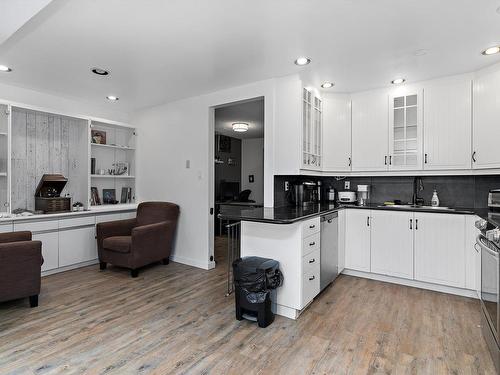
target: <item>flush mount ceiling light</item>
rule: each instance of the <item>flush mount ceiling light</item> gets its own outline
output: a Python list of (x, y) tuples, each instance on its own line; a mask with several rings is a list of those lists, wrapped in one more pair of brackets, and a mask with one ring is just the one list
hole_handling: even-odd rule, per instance
[(97, 75), (104, 76), (109, 75), (109, 71), (101, 68), (95, 67), (91, 69), (92, 72)]
[(119, 99), (117, 96), (109, 95), (106, 97), (109, 101), (118, 101)]
[(0, 72), (10, 72), (13, 70), (7, 66), (3, 65), (0, 65)]
[(321, 84), (321, 87), (326, 89), (329, 88), (333, 87), (335, 84), (331, 82), (323, 82), (325, 83)]
[(482, 52), (483, 55), (491, 55), (498, 54), (500, 51), (500, 46), (493, 46), (488, 48), (483, 51)]
[(248, 131), (249, 125), (246, 123), (233, 123), (232, 125), (233, 131), (238, 132), (244, 132)]
[(397, 78), (391, 81), (392, 84), (396, 84), (396, 85), (404, 83), (407, 80), (403, 78)]
[(295, 64), (299, 66), (303, 66), (309, 64), (311, 61), (311, 59), (307, 57), (298, 57), (294, 62)]

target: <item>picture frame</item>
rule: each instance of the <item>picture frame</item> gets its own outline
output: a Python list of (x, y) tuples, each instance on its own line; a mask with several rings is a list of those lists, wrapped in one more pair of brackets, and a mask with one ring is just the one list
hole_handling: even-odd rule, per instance
[(101, 205), (101, 201), (99, 195), (99, 193), (97, 187), (91, 187), (91, 205)]
[(103, 203), (106, 204), (115, 204), (117, 203), (116, 198), (116, 189), (103, 189)]
[(100, 130), (91, 130), (91, 137), (92, 143), (97, 144), (103, 144), (103, 145), (107, 144), (106, 141), (106, 131)]
[(131, 203), (131, 187), (122, 187), (121, 193), (121, 197), (120, 202), (122, 204), (127, 203)]

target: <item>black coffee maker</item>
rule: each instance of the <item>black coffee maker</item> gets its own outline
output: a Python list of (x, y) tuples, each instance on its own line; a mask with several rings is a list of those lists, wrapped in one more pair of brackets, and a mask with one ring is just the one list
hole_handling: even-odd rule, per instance
[(318, 186), (316, 182), (310, 181), (301, 181), (292, 184), (290, 193), (290, 197), (291, 203), (297, 206), (306, 207), (317, 203), (319, 199), (318, 194)]

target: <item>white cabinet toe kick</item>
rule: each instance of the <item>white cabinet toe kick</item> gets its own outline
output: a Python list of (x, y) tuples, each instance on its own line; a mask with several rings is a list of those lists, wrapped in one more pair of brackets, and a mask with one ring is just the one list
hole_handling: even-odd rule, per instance
[[(338, 272), (342, 274), (468, 297), (476, 298), (479, 290), (477, 273), (480, 269), (474, 245), (475, 231), (475, 215), (411, 212), (401, 212), (365, 209), (344, 209), (339, 212), (338, 258)], [(241, 256), (258, 256), (277, 260), (284, 275), (283, 285), (277, 290), (273, 310), (276, 314), (296, 320), (320, 292), (321, 247), (320, 220), (319, 216), (288, 224), (241, 221)]]

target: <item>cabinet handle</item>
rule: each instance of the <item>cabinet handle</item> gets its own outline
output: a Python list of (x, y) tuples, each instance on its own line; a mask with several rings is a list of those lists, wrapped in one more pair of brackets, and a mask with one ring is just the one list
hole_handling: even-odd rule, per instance
[(315, 225), (310, 225), (309, 227), (310, 229), (314, 229), (315, 227)]
[(427, 159), (428, 161), (428, 155), (429, 154), (425, 153), (424, 158), (424, 163), (427, 164), (428, 163)]
[(313, 277), (309, 277), (310, 282), (311, 281), (315, 279), (315, 276), (311, 276)]
[(351, 162), (351, 157), (349, 157), (348, 160), (348, 166), (351, 167), (352, 161)]
[(384, 158), (384, 165), (387, 165), (387, 155), (385, 155)]
[(418, 219), (415, 219), (415, 229), (418, 230)]
[(370, 218), (371, 217), (367, 216), (367, 225), (369, 228), (370, 224)]
[(310, 244), (309, 242), (309, 246), (314, 246), (315, 244), (315, 242), (311, 242)]
[(476, 153), (476, 152), (475, 150), (472, 154), (472, 160), (475, 164), (476, 161), (476, 157), (475, 159)]
[(310, 264), (315, 262), (315, 261), (314, 257), (313, 259), (309, 260), (309, 262)]
[(389, 158), (389, 165), (392, 165), (392, 155), (390, 155)]
[(410, 226), (409, 227), (411, 231), (413, 228), (413, 219), (410, 219)]

